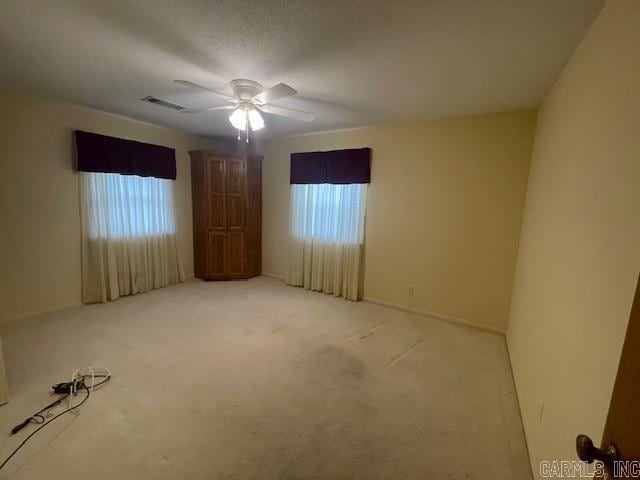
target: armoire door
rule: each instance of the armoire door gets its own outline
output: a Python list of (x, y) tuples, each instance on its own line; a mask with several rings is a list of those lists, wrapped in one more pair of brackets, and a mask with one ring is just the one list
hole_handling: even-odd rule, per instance
[(206, 176), (208, 197), (207, 202), (207, 222), (209, 230), (217, 230), (224, 231), (226, 228), (226, 217), (225, 212), (226, 208), (225, 183), (225, 158), (212, 156), (207, 159), (206, 166)]
[(211, 231), (208, 233), (207, 256), (207, 278), (217, 278), (226, 276), (225, 259), (225, 253), (226, 233), (223, 231)]
[(245, 163), (243, 158), (226, 157), (226, 183), (225, 187), (226, 197), (226, 225), (228, 231), (240, 231), (245, 229), (246, 219), (246, 186)]
[(262, 157), (248, 155), (246, 158), (246, 165), (245, 169), (247, 186), (246, 207), (245, 235), (246, 254), (245, 263), (246, 273), (249, 277), (261, 274), (261, 232), (262, 228), (261, 223), (262, 199), (262, 174), (261, 169)]
[(225, 248), (226, 270), (227, 276), (243, 277), (245, 274), (245, 232), (238, 231), (236, 232), (227, 232), (225, 239)]

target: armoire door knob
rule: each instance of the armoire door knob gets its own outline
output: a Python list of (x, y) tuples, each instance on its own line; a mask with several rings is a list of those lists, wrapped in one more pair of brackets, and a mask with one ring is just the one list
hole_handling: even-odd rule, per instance
[(608, 466), (613, 466), (614, 462), (619, 459), (619, 454), (617, 449), (613, 443), (607, 444), (604, 449), (602, 449), (595, 447), (592, 441), (588, 436), (581, 434), (576, 437), (576, 449), (578, 457), (582, 460), (588, 463), (592, 463), (597, 460)]

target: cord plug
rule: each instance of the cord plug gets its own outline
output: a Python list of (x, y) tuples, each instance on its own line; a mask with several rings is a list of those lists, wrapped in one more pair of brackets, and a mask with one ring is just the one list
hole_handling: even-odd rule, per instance
[(25, 420), (25, 421), (18, 425), (12, 428), (11, 433), (12, 435), (17, 433), (25, 427), (31, 422), (31, 417), (30, 417)]
[(70, 393), (73, 386), (73, 382), (62, 382), (64, 383), (59, 383), (52, 386), (53, 392), (57, 394), (66, 394)]
[[(74, 382), (62, 382), (52, 386), (53, 392), (57, 394), (70, 394), (73, 388)], [(83, 380), (79, 380), (75, 382), (75, 391), (81, 390), (85, 388)]]

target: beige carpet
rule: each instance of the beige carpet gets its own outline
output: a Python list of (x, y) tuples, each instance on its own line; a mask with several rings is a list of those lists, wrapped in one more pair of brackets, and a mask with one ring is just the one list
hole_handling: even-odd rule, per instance
[(355, 303), (287, 286), (275, 280), (259, 278), (244, 282), (205, 283), (198, 280), (106, 304), (80, 307), (3, 326), (1, 330), (10, 386), (11, 403), (0, 408), (0, 454), (3, 458), (33, 427), (9, 438), (9, 428), (49, 402), (48, 385), (66, 379), (75, 368), (90, 364), (107, 364), (115, 375), (110, 385), (95, 394), (78, 415), (68, 414), (45, 429), (0, 472), (1, 479), (156, 479), (493, 479), (530, 479), (526, 449), (503, 337), (367, 303)]

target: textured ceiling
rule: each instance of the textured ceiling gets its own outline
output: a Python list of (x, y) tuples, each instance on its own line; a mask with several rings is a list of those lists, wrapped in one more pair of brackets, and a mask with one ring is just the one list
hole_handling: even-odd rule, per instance
[(282, 81), (298, 89), (299, 95), (276, 104), (318, 113), (315, 122), (307, 123), (267, 115), (263, 137), (514, 109), (538, 105), (602, 6), (602, 0), (257, 0), (253, 1), (87, 0), (3, 0), (0, 5), (0, 87), (32, 90), (83, 105), (206, 136), (234, 134), (224, 111), (187, 115), (139, 101), (148, 94), (189, 107), (224, 103), (216, 98), (172, 83), (172, 79), (185, 79), (227, 92), (232, 78), (251, 78), (268, 87)]

